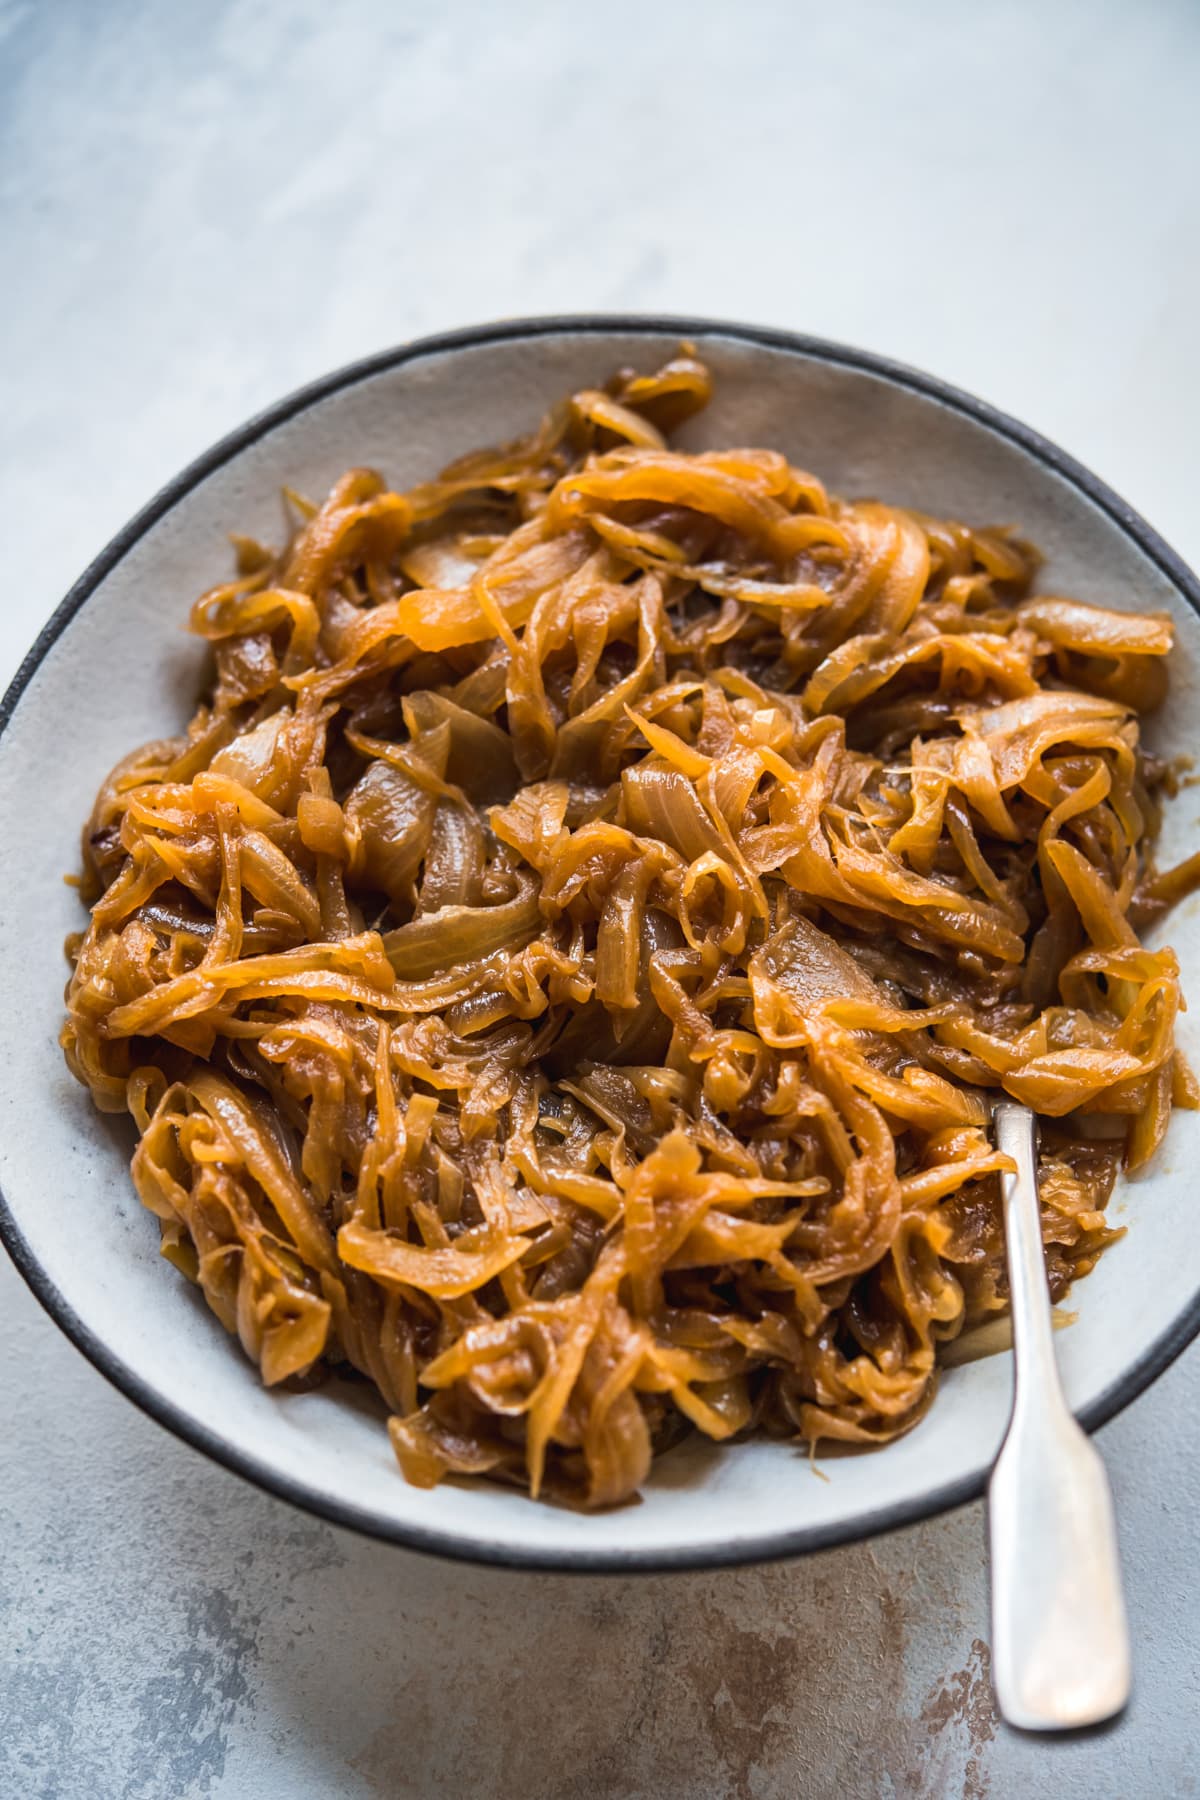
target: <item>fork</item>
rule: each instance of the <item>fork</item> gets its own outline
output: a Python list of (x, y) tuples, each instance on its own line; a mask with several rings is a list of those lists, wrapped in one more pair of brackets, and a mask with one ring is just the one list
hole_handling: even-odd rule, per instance
[(993, 1115), (997, 1147), (1015, 1161), (1016, 1173), (1001, 1175), (1013, 1332), (1015, 1379), (1012, 1413), (988, 1488), (992, 1600), (993, 1681), (1001, 1713), (1009, 1724), (1030, 1731), (1065, 1731), (1099, 1724), (1123, 1710), (1131, 1688), (1131, 1662), (1111, 1491), (1103, 1461), (1067, 1407), (1056, 1360), (1038, 1200), (1035, 1115), (1025, 1105), (997, 1102)]

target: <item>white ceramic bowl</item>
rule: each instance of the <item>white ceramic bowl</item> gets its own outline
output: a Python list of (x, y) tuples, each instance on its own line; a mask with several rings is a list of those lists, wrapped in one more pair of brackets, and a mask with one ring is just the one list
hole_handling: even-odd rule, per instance
[[(348, 464), (374, 464), (404, 487), (470, 447), (515, 436), (566, 390), (597, 383), (623, 362), (649, 368), (684, 335), (693, 339), (717, 376), (714, 404), (682, 434), (688, 446), (758, 444), (778, 447), (843, 493), (876, 495), (977, 522), (1015, 522), (1048, 556), (1042, 584), (1095, 601), (1171, 610), (1179, 629), (1171, 699), (1152, 729), (1155, 744), (1173, 754), (1194, 748), (1199, 712), (1200, 584), (1142, 521), (1094, 478), (1028, 429), (934, 380), (852, 350), (783, 334), (698, 321), (570, 319), (506, 324), (424, 341), (346, 369), (289, 398), (217, 445), (161, 493), (102, 554), (67, 597), (26, 661), (0, 711), (0, 839), (15, 877), (0, 917), (0, 1232), (31, 1288), (75, 1344), (136, 1403), (191, 1443), (266, 1488), (333, 1520), (422, 1549), (512, 1565), (624, 1570), (721, 1564), (797, 1553), (911, 1521), (979, 1494), (1005, 1425), (1012, 1361), (1004, 1354), (948, 1371), (929, 1415), (908, 1437), (876, 1453), (828, 1458), (818, 1479), (803, 1448), (762, 1441), (721, 1449), (692, 1440), (658, 1463), (641, 1504), (593, 1517), (547, 1507), (485, 1484), (416, 1491), (399, 1476), (379, 1411), (358, 1389), (334, 1383), (310, 1395), (271, 1394), (198, 1296), (158, 1254), (158, 1225), (139, 1205), (128, 1178), (131, 1128), (99, 1117), (65, 1069), (58, 1046), (66, 934), (80, 925), (78, 902), (61, 877), (77, 863), (77, 834), (103, 772), (133, 744), (174, 731), (193, 709), (203, 652), (181, 629), (190, 600), (229, 568), (225, 535), (231, 527), (278, 539), (282, 483), (319, 495)], [(1200, 1259), (1193, 1230), (1200, 1115), (1178, 1114), (1153, 1171), (1120, 1187), (1113, 1208), (1129, 1232), (1071, 1297), (1079, 1319), (1058, 1338), (1066, 1389), (1077, 1414), (1093, 1428), (1135, 1397), (1200, 1329)], [(1200, 902), (1192, 901), (1168, 925), (1195, 993), (1200, 995)], [(1171, 811), (1164, 856), (1194, 847), (1196, 802), (1186, 790)]]

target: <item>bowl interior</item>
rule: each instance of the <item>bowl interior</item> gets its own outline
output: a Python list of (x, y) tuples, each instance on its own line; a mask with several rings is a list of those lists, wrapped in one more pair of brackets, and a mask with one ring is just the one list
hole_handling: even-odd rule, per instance
[[(642, 1504), (588, 1518), (481, 1485), (415, 1491), (400, 1479), (377, 1406), (340, 1382), (308, 1396), (270, 1394), (199, 1298), (157, 1254), (157, 1224), (138, 1204), (129, 1180), (130, 1127), (98, 1118), (64, 1067), (58, 1047), (65, 938), (83, 916), (62, 875), (77, 865), (77, 834), (103, 772), (135, 743), (177, 730), (194, 705), (204, 654), (182, 629), (189, 602), (230, 568), (225, 536), (232, 528), (279, 540), (283, 483), (319, 496), (348, 464), (376, 464), (395, 485), (409, 485), (463, 451), (517, 434), (569, 388), (595, 384), (623, 362), (648, 367), (676, 341), (674, 330), (558, 325), (417, 348), (273, 414), (176, 483), (169, 503), (81, 584), (87, 596), (43, 649), (0, 737), (0, 814), (14, 882), (0, 917), (0, 1174), (9, 1243), (43, 1299), (91, 1357), (161, 1419), (254, 1478), (345, 1522), (448, 1553), (519, 1562), (624, 1567), (733, 1560), (801, 1549), (900, 1522), (977, 1491), (1004, 1428), (1012, 1365), (1003, 1354), (948, 1371), (929, 1415), (908, 1437), (874, 1454), (822, 1458), (819, 1476), (802, 1450), (779, 1443), (680, 1446), (657, 1465)], [(1171, 697), (1152, 727), (1157, 748), (1180, 755), (1195, 741), (1200, 620), (1137, 523), (1000, 421), (900, 372), (729, 330), (704, 330), (697, 345), (717, 376), (714, 404), (681, 435), (689, 448), (740, 443), (776, 446), (844, 493), (875, 495), (979, 522), (1015, 523), (1048, 557), (1040, 586), (1097, 601), (1170, 609), (1179, 628)], [(1195, 1329), (1200, 1301), (1200, 1259), (1192, 1252), (1190, 1168), (1200, 1156), (1200, 1115), (1178, 1114), (1153, 1171), (1118, 1188), (1115, 1214), (1130, 1229), (1070, 1300), (1079, 1317), (1058, 1339), (1071, 1404), (1093, 1421), (1136, 1392)], [(1200, 902), (1189, 902), (1168, 923), (1186, 975), (1200, 968)], [(1197, 800), (1185, 789), (1169, 814), (1163, 858), (1195, 845)]]

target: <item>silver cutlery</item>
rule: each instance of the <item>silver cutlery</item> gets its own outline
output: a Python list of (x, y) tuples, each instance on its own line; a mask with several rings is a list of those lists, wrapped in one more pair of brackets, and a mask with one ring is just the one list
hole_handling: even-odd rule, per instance
[(1015, 1161), (1016, 1173), (1001, 1176), (1012, 1316), (1015, 1377), (1013, 1412), (987, 1491), (991, 1561), (993, 1681), (1001, 1713), (1009, 1724), (1028, 1730), (1061, 1731), (1098, 1724), (1120, 1712), (1130, 1695), (1131, 1663), (1111, 1492), (1103, 1461), (1067, 1407), (1057, 1366), (1038, 1200), (1035, 1116), (1026, 1106), (1005, 1100), (993, 1109), (996, 1145)]

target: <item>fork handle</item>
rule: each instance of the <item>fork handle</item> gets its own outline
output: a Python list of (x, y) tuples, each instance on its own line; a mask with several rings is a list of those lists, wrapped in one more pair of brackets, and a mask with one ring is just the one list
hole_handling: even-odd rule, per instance
[(993, 1679), (1001, 1713), (1010, 1724), (1027, 1730), (1067, 1730), (1098, 1724), (1120, 1712), (1128, 1700), (1131, 1681), (1130, 1651), (1111, 1494), (1103, 1461), (1066, 1406), (1056, 1361), (1038, 1201), (1034, 1114), (1025, 1106), (1004, 1101), (994, 1108), (996, 1145), (1016, 1162), (1016, 1173), (1001, 1176), (1014, 1338), (1015, 1386), (1012, 1416), (988, 1489), (992, 1595)]

